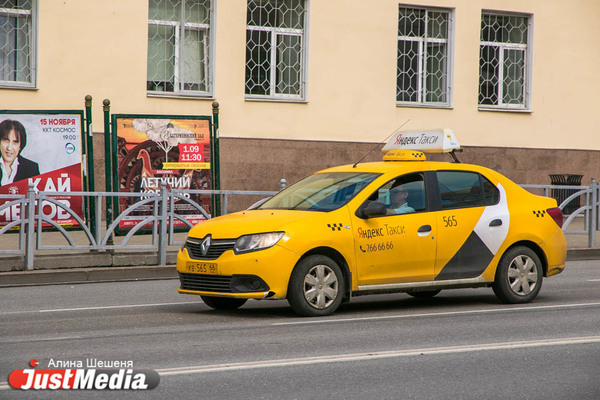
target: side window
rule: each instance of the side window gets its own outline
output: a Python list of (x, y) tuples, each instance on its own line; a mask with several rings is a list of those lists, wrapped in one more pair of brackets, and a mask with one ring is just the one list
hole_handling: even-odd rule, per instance
[(388, 210), (388, 215), (403, 214), (408, 213), (421, 212), (426, 210), (426, 204), (425, 187), (423, 174), (419, 173), (413, 173), (401, 176), (388, 182), (381, 187), (373, 194), (369, 200), (376, 201), (384, 204)]
[(481, 176), (484, 193), (484, 198), (483, 205), (485, 206), (497, 204), (499, 201), (499, 191), (496, 186), (495, 186), (485, 177)]
[(442, 209), (446, 209), (472, 207), (486, 206), (496, 204), (499, 199), (499, 194), (498, 190), (488, 179), (477, 173), (460, 171), (438, 171), (437, 175), (441, 200), (441, 205)]

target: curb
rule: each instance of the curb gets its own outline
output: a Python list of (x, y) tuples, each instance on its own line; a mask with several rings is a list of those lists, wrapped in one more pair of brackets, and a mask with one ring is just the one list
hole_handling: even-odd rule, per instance
[(567, 250), (567, 261), (590, 260), (600, 260), (600, 248), (582, 248), (580, 249), (571, 249)]
[[(34, 271), (49, 270), (59, 270), (85, 268), (109, 267), (119, 267), (146, 266), (153, 267), (158, 266), (160, 262), (156, 252), (115, 252), (104, 251), (100, 252), (88, 252), (84, 253), (70, 252), (66, 252), (62, 254), (46, 254), (36, 255), (34, 261)], [(0, 274), (3, 272), (30, 272), (25, 270), (25, 258), (22, 256), (14, 256), (10, 257), (0, 257)], [(167, 251), (166, 258), (166, 265), (176, 265), (177, 251)]]
[(6, 272), (0, 273), (0, 287), (28, 286), (41, 285), (69, 284), (111, 282), (146, 280), (173, 279), (178, 279), (177, 271), (175, 266), (130, 266), (128, 267), (88, 268), (80, 268), (49, 270), (18, 271)]

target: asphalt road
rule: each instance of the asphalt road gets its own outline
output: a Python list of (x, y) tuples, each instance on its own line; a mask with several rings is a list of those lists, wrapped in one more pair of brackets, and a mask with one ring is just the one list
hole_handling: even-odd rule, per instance
[[(462, 399), (600, 399), (600, 265), (598, 261), (569, 262), (565, 273), (544, 281), (541, 293), (533, 303), (513, 306), (498, 303), (491, 289), (444, 291), (431, 300), (418, 300), (403, 294), (358, 297), (329, 318), (301, 318), (294, 315), (285, 301), (250, 302), (235, 312), (220, 312), (209, 309), (197, 297), (176, 294), (177, 280), (171, 280), (0, 288), (0, 399), (128, 398), (135, 399)], [(11, 371), (27, 368), (31, 359), (39, 360), (39, 369), (50, 369), (60, 361), (80, 362), (115, 361), (132, 362), (134, 369), (153, 369), (161, 375), (159, 387), (148, 391), (21, 391), (11, 389), (6, 382)]]

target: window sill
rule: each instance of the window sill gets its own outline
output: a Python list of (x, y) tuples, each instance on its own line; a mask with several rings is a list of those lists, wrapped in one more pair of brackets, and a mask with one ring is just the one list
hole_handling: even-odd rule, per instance
[(246, 96), (245, 99), (246, 101), (255, 102), (263, 102), (286, 103), (294, 103), (307, 104), (309, 100), (303, 99), (288, 98), (270, 97), (254, 97)]
[(487, 112), (485, 111), (498, 112), (520, 113), (530, 114), (534, 112), (530, 109), (523, 109), (509, 108), (491, 107), (487, 107), (479, 106), (477, 111), (482, 111)]
[(31, 86), (33, 85), (26, 86), (24, 83), (23, 85), (13, 84), (3, 83), (5, 82), (1, 83), (0, 84), (0, 89), (17, 90), (26, 90), (35, 91), (40, 90), (35, 86)]
[(442, 104), (420, 103), (412, 103), (400, 102), (396, 102), (396, 106), (398, 107), (415, 108), (420, 108), (441, 109), (453, 109), (453, 106), (450, 104)]
[(162, 92), (147, 92), (147, 97), (156, 98), (167, 98), (171, 99), (190, 100), (215, 100), (214, 94), (189, 94)]

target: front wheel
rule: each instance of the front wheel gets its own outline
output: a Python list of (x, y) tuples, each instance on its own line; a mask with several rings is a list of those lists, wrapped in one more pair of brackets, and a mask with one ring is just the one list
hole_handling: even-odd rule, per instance
[(246, 303), (247, 299), (233, 298), (223, 297), (201, 296), (204, 303), (208, 306), (214, 309), (221, 310), (233, 310), (237, 309)]
[(543, 273), (541, 261), (535, 252), (529, 248), (520, 246), (508, 250), (502, 257), (500, 261), (496, 272), (495, 281), (492, 286), (495, 294), (503, 303), (526, 303), (531, 301), (536, 297), (540, 290), (542, 285)]
[(290, 280), (287, 299), (292, 309), (298, 314), (304, 316), (321, 316), (330, 315), (336, 311), (343, 299), (345, 286), (343, 273), (337, 263), (327, 256), (319, 255), (312, 255), (300, 261), (292, 273)]

